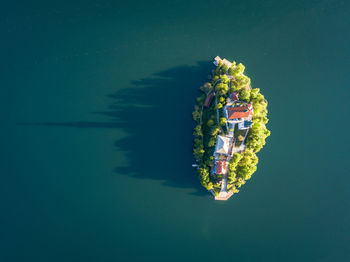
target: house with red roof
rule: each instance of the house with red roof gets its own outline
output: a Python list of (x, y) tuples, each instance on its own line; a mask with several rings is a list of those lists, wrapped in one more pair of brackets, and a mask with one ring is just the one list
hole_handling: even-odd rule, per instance
[(222, 174), (222, 175), (226, 174), (228, 170), (227, 168), (228, 164), (227, 161), (220, 160), (216, 160), (218, 161), (215, 161), (215, 173), (218, 174)]
[(238, 92), (232, 92), (230, 95), (230, 100), (235, 101), (239, 100), (239, 96)]
[(205, 107), (209, 107), (215, 95), (215, 94), (216, 93), (212, 92), (211, 93), (207, 95), (206, 99), (203, 105)]
[(243, 105), (234, 105), (226, 106), (224, 110), (226, 118), (229, 123), (237, 123), (246, 120), (251, 120), (254, 113), (253, 108), (251, 104), (247, 104)]

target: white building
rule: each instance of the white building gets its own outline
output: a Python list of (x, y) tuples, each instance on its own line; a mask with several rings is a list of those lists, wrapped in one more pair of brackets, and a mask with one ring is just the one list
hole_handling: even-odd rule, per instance
[(232, 155), (232, 151), (233, 141), (232, 137), (228, 137), (219, 135), (217, 137), (217, 141), (215, 149), (214, 156), (215, 158), (219, 158), (221, 156), (219, 155), (230, 156)]
[(229, 68), (232, 66), (232, 63), (228, 60), (224, 58), (225, 59), (222, 59), (218, 56), (215, 57), (213, 62), (215, 66), (218, 66), (220, 61)]

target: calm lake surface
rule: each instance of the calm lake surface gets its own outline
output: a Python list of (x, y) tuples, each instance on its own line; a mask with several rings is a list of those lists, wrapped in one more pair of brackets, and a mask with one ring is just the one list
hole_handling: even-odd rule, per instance
[[(350, 192), (349, 159), (350, 1), (266, 1), (133, 1), (49, 1), (3, 2), (0, 14), (1, 85), (0, 194), (0, 261), (269, 261), (322, 261), (341, 262), (350, 261)], [(271, 135), (259, 156), (258, 170), (237, 196), (226, 202), (215, 202), (200, 185), (192, 168), (192, 109), (201, 85), (212, 68), (211, 59), (217, 55), (243, 63), (254, 87), (259, 87), (268, 100)]]

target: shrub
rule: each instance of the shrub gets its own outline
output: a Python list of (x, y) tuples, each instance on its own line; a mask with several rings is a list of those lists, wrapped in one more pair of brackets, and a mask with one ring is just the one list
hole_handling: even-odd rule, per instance
[(207, 121), (207, 126), (211, 127), (212, 126), (214, 125), (214, 121), (211, 119)]
[(201, 125), (197, 125), (194, 129), (193, 135), (196, 137), (202, 137), (203, 135)]
[(208, 93), (213, 89), (212, 84), (207, 82), (208, 83), (206, 83), (202, 86), (200, 88), (201, 91), (207, 94)]
[(226, 120), (228, 120), (224, 117), (223, 117), (221, 118), (220, 119), (220, 124), (221, 126), (225, 126), (226, 124)]
[(215, 107), (216, 110), (220, 109), (224, 106), (220, 103), (217, 103)]
[(196, 111), (193, 111), (192, 113), (193, 119), (194, 121), (199, 122), (200, 118), (200, 112)]

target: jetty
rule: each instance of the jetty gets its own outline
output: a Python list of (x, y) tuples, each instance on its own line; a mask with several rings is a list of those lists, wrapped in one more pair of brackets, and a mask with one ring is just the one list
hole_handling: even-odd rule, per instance
[(234, 194), (231, 190), (230, 192), (220, 192), (219, 195), (214, 197), (215, 200), (227, 200)]

